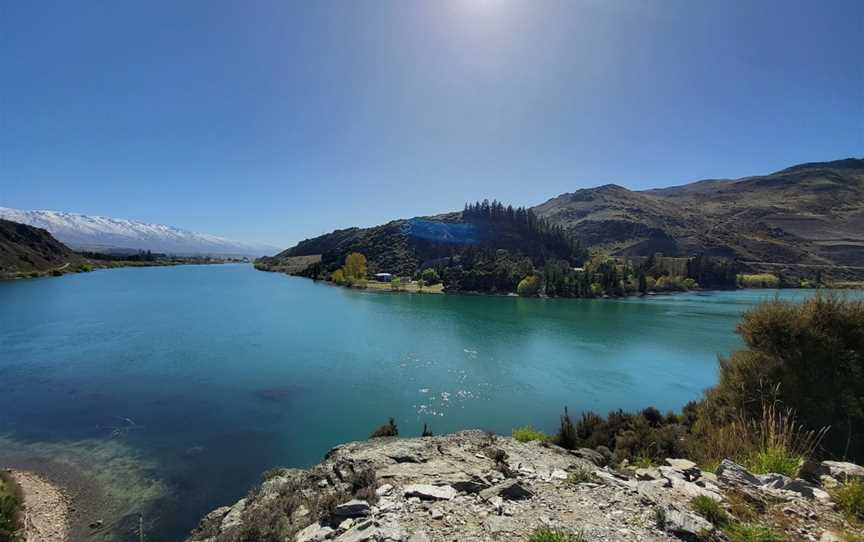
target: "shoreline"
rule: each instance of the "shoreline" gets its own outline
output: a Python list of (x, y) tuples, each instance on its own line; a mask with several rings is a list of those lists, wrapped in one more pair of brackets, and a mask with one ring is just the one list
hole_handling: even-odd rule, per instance
[[(41, 542), (55, 542), (84, 539), (96, 539), (97, 533), (108, 534), (108, 527), (121, 518), (102, 517), (110, 508), (110, 502), (106, 493), (100, 485), (73, 466), (38, 455), (30, 456), (16, 455), (4, 456), (0, 453), (0, 466), (10, 472), (23, 491), (27, 522), (25, 532), (41, 535), (31, 539)], [(99, 524), (94, 529), (89, 524)]]

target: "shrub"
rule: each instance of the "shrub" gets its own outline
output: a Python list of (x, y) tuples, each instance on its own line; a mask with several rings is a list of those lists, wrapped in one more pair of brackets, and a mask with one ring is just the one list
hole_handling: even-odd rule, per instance
[(441, 280), (436, 270), (432, 268), (427, 268), (422, 271), (421, 275), (421, 279), (428, 285), (434, 285), (440, 283)]
[(584, 536), (580, 534), (574, 534), (565, 530), (542, 527), (534, 530), (528, 539), (528, 542), (585, 542)]
[(539, 294), (540, 288), (540, 278), (535, 275), (529, 275), (520, 281), (517, 287), (517, 292), (519, 296), (526, 297), (535, 297)]
[(839, 509), (848, 517), (854, 521), (864, 521), (864, 482), (858, 480), (854, 480), (844, 484), (835, 490), (832, 495)]
[(541, 431), (534, 429), (531, 425), (520, 427), (512, 430), (512, 434), (513, 438), (520, 442), (540, 441), (544, 441), (548, 439), (547, 435)]
[(784, 537), (772, 529), (768, 527), (755, 524), (735, 523), (725, 528), (724, 531), (730, 542), (784, 542)]
[(584, 466), (579, 466), (569, 473), (568, 480), (571, 484), (592, 483), (597, 482), (597, 477), (592, 469)]
[(776, 300), (763, 303), (746, 312), (737, 329), (747, 347), (721, 360), (718, 385), (707, 392), (705, 404), (700, 410), (700, 416), (707, 419), (705, 423), (715, 426), (726, 425), (739, 417), (758, 418), (760, 405), (766, 401), (778, 401), (798, 413), (798, 422), (809, 428), (832, 427), (822, 443), (827, 454), (860, 463), (864, 458), (864, 300), (853, 300), (833, 295), (819, 294), (801, 303), (792, 303)]
[(696, 513), (715, 525), (721, 527), (725, 526), (729, 521), (729, 516), (716, 500), (704, 495), (700, 495), (691, 499), (690, 506)]
[(738, 275), (738, 283), (741, 288), (778, 288), (780, 285), (780, 280), (776, 275), (765, 273), (760, 274), (742, 274)]
[(346, 284), (346, 279), (344, 273), (342, 269), (338, 269), (331, 274), (331, 281), (338, 285), (342, 285)]
[(4, 471), (0, 471), (0, 540), (10, 542), (19, 540), (17, 533), (20, 526), (20, 513), (23, 501), (22, 495), (19, 486), (14, 482), (9, 474)]
[(576, 429), (569, 415), (568, 410), (565, 406), (564, 414), (560, 417), (560, 424), (558, 433), (555, 438), (555, 443), (560, 446), (566, 449), (575, 449), (578, 444)]
[(370, 436), (369, 438), (387, 437), (394, 436), (398, 436), (398, 428), (395, 422), (395, 418), (390, 418), (387, 424), (385, 424), (376, 429)]

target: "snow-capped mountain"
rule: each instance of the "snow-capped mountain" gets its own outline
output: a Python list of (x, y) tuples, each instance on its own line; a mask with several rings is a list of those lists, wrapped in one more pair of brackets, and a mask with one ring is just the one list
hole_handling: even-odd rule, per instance
[(239, 242), (211, 235), (193, 232), (159, 224), (152, 224), (101, 216), (91, 216), (73, 213), (45, 210), (22, 210), (0, 207), (0, 218), (45, 229), (57, 239), (76, 250), (102, 250), (119, 249), (150, 250), (155, 252), (179, 255), (210, 255), (253, 256), (272, 255), (280, 250), (276, 247), (260, 244)]

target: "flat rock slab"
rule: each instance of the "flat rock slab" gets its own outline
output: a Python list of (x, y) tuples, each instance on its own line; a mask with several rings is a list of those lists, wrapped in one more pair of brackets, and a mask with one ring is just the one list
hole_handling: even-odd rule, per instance
[(413, 484), (404, 487), (403, 491), (406, 498), (416, 497), (422, 500), (451, 500), (457, 495), (457, 491), (452, 486), (437, 486), (426, 484)]

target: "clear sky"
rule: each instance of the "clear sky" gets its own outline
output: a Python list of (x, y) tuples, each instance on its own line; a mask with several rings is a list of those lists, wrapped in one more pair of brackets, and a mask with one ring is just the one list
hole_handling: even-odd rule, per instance
[(560, 193), (611, 182), (635, 189), (673, 185), (700, 179), (768, 173), (797, 163), (864, 155), (864, 3), (860, 1), (527, 0), (89, 1), (0, 1), (0, 206), (63, 210), (164, 223), (214, 234), (283, 246), (337, 228), (460, 209), (466, 200), (496, 198), (514, 204), (534, 205)]

